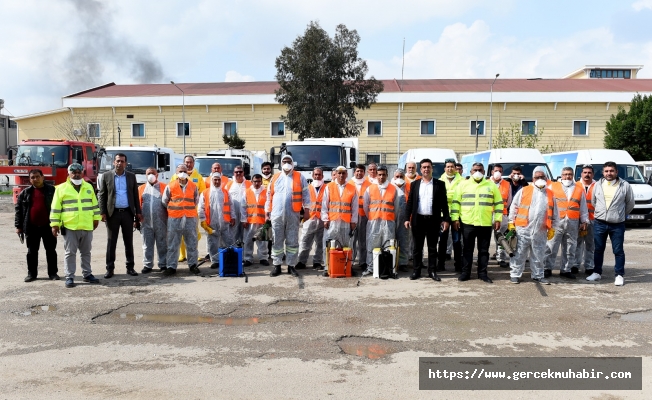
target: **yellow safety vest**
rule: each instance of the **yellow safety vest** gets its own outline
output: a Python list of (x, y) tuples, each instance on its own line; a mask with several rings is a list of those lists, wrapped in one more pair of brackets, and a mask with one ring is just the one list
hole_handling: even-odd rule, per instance
[(94, 189), (92, 185), (85, 181), (83, 181), (78, 193), (74, 187), (69, 178), (66, 182), (61, 184), (56, 187), (53, 200), (51, 205), (50, 222), (50, 227), (64, 227), (70, 230), (79, 230), (90, 231), (94, 230), (93, 223), (94, 220), (101, 220), (101, 215)]
[(495, 183), (489, 180), (485, 179), (478, 183), (471, 178), (459, 184), (454, 194), (451, 212), (451, 220), (455, 221), (459, 219), (465, 224), (477, 226), (491, 226), (494, 219), (501, 222), (504, 205), (502, 197), (498, 187)]

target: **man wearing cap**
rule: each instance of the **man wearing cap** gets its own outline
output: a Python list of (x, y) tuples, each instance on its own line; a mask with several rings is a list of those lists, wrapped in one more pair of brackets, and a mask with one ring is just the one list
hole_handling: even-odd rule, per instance
[(221, 179), (222, 175), (218, 172), (211, 173), (211, 186), (203, 191), (199, 197), (198, 216), (201, 226), (208, 235), (207, 242), (211, 263), (211, 269), (217, 269), (219, 266), (219, 248), (233, 245), (233, 239), (231, 229), (236, 223), (236, 217), (234, 208), (228, 191), (221, 186)]
[(243, 213), (242, 215), (243, 227), (245, 232), (243, 262), (244, 267), (253, 265), (253, 253), (254, 243), (256, 244), (259, 263), (265, 266), (269, 266), (268, 257), (268, 241), (256, 241), (254, 237), (256, 233), (262, 228), (265, 222), (265, 205), (267, 196), (267, 192), (266, 188), (262, 186), (262, 176), (259, 174), (253, 174), (251, 181), (252, 185), (246, 190), (242, 209)]
[(168, 252), (167, 267), (163, 274), (167, 276), (176, 274), (178, 262), (177, 253), (183, 239), (187, 245), (189, 271), (196, 275), (201, 273), (197, 266), (198, 260), (197, 234), (198, 218), (197, 205), (199, 201), (199, 194), (196, 185), (189, 179), (188, 170), (186, 164), (180, 164), (176, 170), (175, 179), (170, 181), (163, 194), (162, 202), (168, 211), (168, 229), (167, 236)]
[[(195, 163), (195, 158), (191, 155), (186, 155), (184, 158), (184, 164), (187, 169), (188, 180), (195, 185), (200, 195), (206, 188), (206, 186), (203, 178), (199, 172), (194, 169)], [(186, 242), (182, 238), (179, 248), (179, 253), (178, 262), (186, 261)], [(201, 237), (198, 227), (196, 227), (196, 231), (197, 243)], [(190, 265), (196, 264), (197, 260), (188, 259), (189, 266)], [(178, 178), (176, 174), (170, 178), (170, 182), (174, 181)]]
[(358, 215), (357, 228), (354, 240), (354, 245), (357, 250), (358, 265), (363, 272), (367, 269), (366, 254), (367, 254), (366, 241), (367, 239), (366, 228), (368, 220), (363, 208), (363, 196), (367, 189), (372, 184), (365, 176), (365, 172), (366, 168), (364, 164), (357, 164), (354, 171), (354, 177), (349, 181), (354, 184), (358, 193)]
[(114, 170), (104, 173), (100, 182), (98, 197), (102, 221), (106, 223), (108, 241), (106, 251), (106, 272), (104, 276), (107, 279), (114, 277), (117, 240), (121, 229), (125, 248), (127, 274), (134, 276), (138, 275), (134, 268), (133, 232), (134, 222), (142, 222), (142, 213), (139, 200), (138, 185), (135, 174), (125, 170), (127, 163), (127, 155), (118, 152), (114, 157)]
[(313, 269), (322, 269), (322, 265), (324, 258), (323, 236), (324, 234), (324, 224), (321, 218), (321, 211), (323, 196), (325, 188), (323, 177), (323, 169), (320, 167), (315, 167), (312, 173), (312, 181), (309, 187), (310, 197), (311, 200), (309, 210), (309, 215), (304, 215), (304, 220), (302, 228), (302, 236), (299, 254), (299, 261), (296, 266), (296, 269), (304, 269), (308, 260), (310, 251), (315, 243), (315, 253), (313, 257)]
[(304, 215), (309, 215), (310, 196), (306, 179), (299, 172), (294, 171), (293, 158), (289, 155), (284, 155), (281, 160), (281, 167), (282, 171), (274, 175), (267, 189), (268, 193), (265, 206), (266, 220), (271, 221), (274, 242), (273, 243), (272, 254), (274, 266), (269, 275), (273, 277), (281, 275), (281, 264), (283, 260), (284, 248), (286, 253), (286, 260), (288, 267), (288, 273), (296, 277), (298, 273), (294, 267), (298, 261), (299, 239), (300, 211), (304, 208)]
[(141, 227), (141, 233), (143, 241), (143, 268), (140, 273), (146, 274), (151, 272), (153, 268), (155, 246), (158, 254), (158, 266), (161, 272), (166, 269), (167, 257), (167, 231), (168, 215), (167, 210), (162, 203), (162, 197), (166, 184), (158, 181), (158, 170), (154, 167), (149, 167), (146, 171), (147, 183), (141, 185), (138, 189), (140, 207), (143, 213), (143, 219)]
[(73, 163), (68, 168), (69, 179), (56, 187), (50, 213), (50, 223), (52, 234), (56, 237), (61, 233), (64, 237), (64, 271), (66, 276), (65, 287), (70, 288), (75, 287), (74, 278), (76, 270), (76, 254), (79, 250), (81, 257), (81, 266), (83, 274), (83, 281), (90, 283), (99, 283), (99, 279), (93, 276), (91, 268), (91, 253), (93, 232), (97, 227), (101, 218), (100, 211), (93, 186), (82, 178), (83, 167), (77, 163)]

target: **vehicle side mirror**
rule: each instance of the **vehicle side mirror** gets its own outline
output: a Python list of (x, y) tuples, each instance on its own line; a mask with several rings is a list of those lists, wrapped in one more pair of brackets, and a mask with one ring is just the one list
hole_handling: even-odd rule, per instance
[(349, 168), (355, 168), (357, 164), (356, 163), (355, 161), (351, 161), (349, 166), (351, 167)]
[(356, 154), (356, 149), (351, 147), (350, 152), (351, 167), (353, 167), (355, 166)]
[(244, 175), (249, 176), (250, 176), (251, 169), (250, 168), (250, 164), (248, 163), (244, 163), (243, 169), (244, 173)]

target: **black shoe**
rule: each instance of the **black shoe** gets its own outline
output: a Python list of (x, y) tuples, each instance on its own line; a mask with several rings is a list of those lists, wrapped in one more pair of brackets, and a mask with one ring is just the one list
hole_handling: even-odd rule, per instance
[(264, 266), (269, 266), (269, 263), (267, 259), (261, 259), (259, 263)]
[(50, 275), (49, 278), (51, 280), (60, 280), (60, 278), (58, 274), (52, 274), (54, 275)]
[(470, 275), (466, 274), (467, 273), (463, 273), (458, 277), (458, 281), (468, 281), (470, 279)]
[(517, 277), (511, 277), (510, 280), (510, 282), (514, 284), (518, 284), (520, 283), (520, 279)]
[(447, 252), (446, 256), (446, 260), (450, 260), (452, 259), (451, 254), (448, 254)]
[(586, 269), (585, 271), (585, 275), (590, 276), (592, 273), (593, 275), (594, 270), (592, 269)]
[(365, 263), (359, 265), (360, 270), (364, 272), (365, 271), (367, 270), (367, 264)]
[(504, 261), (500, 261), (499, 264), (500, 267), (503, 268), (510, 268), (510, 264), (508, 262)]
[(131, 269), (127, 269), (127, 274), (131, 276), (138, 276), (138, 274), (133, 268)]
[(304, 263), (300, 262), (298, 262), (295, 267), (295, 269), (299, 270), (300, 269), (306, 269), (306, 265)]
[(421, 275), (421, 270), (418, 266), (417, 268), (414, 268), (413, 272), (409, 278), (411, 280), (415, 280), (420, 279)]
[(560, 277), (563, 277), (569, 279), (576, 279), (576, 277), (573, 273), (569, 272), (560, 272)]
[(162, 272), (164, 276), (171, 276), (176, 274), (176, 269), (171, 268), (167, 268)]
[(36, 277), (33, 276), (29, 274), (25, 277), (24, 282), (31, 282), (36, 280)]
[(441, 281), (441, 279), (440, 279), (435, 271), (432, 270), (428, 272), (428, 276), (432, 279), (436, 281)]
[(290, 274), (294, 277), (299, 277), (299, 275), (294, 266), (288, 266), (288, 274)]
[(219, 264), (215, 263), (214, 263), (210, 265), (210, 269), (219, 269)]
[(406, 265), (399, 265), (398, 270), (401, 272), (408, 272), (408, 269)]
[(167, 267), (159, 267), (159, 272), (165, 272), (167, 269)]
[(189, 267), (190, 272), (194, 274), (195, 275), (199, 275), (201, 273), (197, 265), (193, 265)]
[(478, 278), (483, 281), (487, 283), (493, 283), (493, 281), (487, 276), (479, 276)]
[(91, 274), (83, 278), (83, 282), (85, 282), (95, 284), (99, 284), (100, 282), (101, 281), (97, 278), (96, 278)]
[(282, 273), (281, 269), (281, 265), (274, 265), (274, 267), (272, 271), (270, 273), (270, 277), (275, 277), (281, 274)]
[(252, 262), (248, 260), (246, 260), (243, 262), (243, 266), (246, 267), (248, 267), (252, 265)]
[(142, 275), (143, 274), (146, 274), (151, 273), (153, 269), (152, 268), (148, 268), (146, 267), (141, 270)]
[(105, 279), (109, 279), (113, 277), (114, 275), (114, 271), (111, 269), (109, 269), (104, 275), (104, 277)]
[(578, 274), (579, 270), (579, 268), (577, 267), (571, 267), (571, 271), (569, 271), (573, 274)]
[(322, 275), (325, 277), (329, 277), (328, 271), (326, 270), (324, 270)]
[(71, 278), (67, 278), (65, 282), (65, 287), (67, 288), (71, 288), (75, 287), (74, 280)]
[(437, 265), (436, 271), (438, 272), (445, 271), (445, 262), (444, 260), (440, 260)]
[(548, 278), (551, 277), (552, 273), (552, 270), (546, 269), (544, 269), (544, 278)]
[(497, 253), (493, 253), (495, 254), (492, 254), (491, 259), (492, 260), (496, 260), (497, 258)]
[(455, 265), (455, 272), (457, 272), (461, 273), (462, 271), (462, 266), (460, 265)]
[(313, 265), (313, 269), (320, 270), (323, 268), (321, 263), (314, 263)]

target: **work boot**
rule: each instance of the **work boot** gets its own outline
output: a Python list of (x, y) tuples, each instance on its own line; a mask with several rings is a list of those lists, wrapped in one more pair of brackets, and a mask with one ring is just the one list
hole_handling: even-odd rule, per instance
[(458, 281), (468, 281), (470, 279), (470, 275), (463, 272), (462, 273), (458, 278)]
[(560, 272), (560, 277), (563, 277), (569, 279), (576, 279), (576, 277), (573, 273), (569, 272)]
[(552, 270), (548, 269), (544, 269), (544, 278), (548, 278), (552, 276)]
[(571, 267), (571, 271), (569, 271), (573, 274), (578, 274), (579, 270), (579, 268), (577, 267)]
[(418, 266), (413, 269), (413, 273), (411, 275), (409, 279), (411, 280), (415, 280), (420, 279), (421, 275), (421, 268), (422, 267)]
[(281, 274), (282, 273), (281, 269), (281, 265), (274, 265), (274, 267), (272, 271), (270, 273), (270, 277), (275, 277)]
[[(299, 275), (294, 266), (288, 266), (288, 274), (290, 274), (294, 277), (299, 277)], [(305, 266), (304, 267), (305, 269)]]
[(365, 263), (363, 263), (359, 265), (359, 267), (363, 272), (366, 271), (367, 267), (367, 264)]
[(493, 282), (488, 276), (484, 275), (483, 276), (479, 276), (478, 278), (483, 281), (487, 283), (493, 283)]
[(141, 271), (142, 274), (147, 274), (152, 272), (152, 268), (144, 267)]
[(217, 263), (213, 263), (210, 265), (210, 269), (219, 269), (219, 264)]
[(313, 269), (320, 270), (323, 268), (321, 263), (313, 263)]
[(269, 263), (267, 259), (261, 259), (259, 263), (264, 266), (269, 266)]
[(29, 274), (25, 277), (24, 282), (31, 282), (37, 279), (35, 278), (37, 277), (35, 277), (30, 274)]
[(190, 272), (194, 274), (195, 275), (199, 275), (200, 273), (200, 271), (197, 265), (193, 265), (189, 267)]
[(592, 269), (585, 269), (585, 275), (588, 276), (592, 275), (594, 270)]
[(300, 262), (298, 262), (295, 267), (295, 269), (306, 269), (306, 265), (304, 263)]

